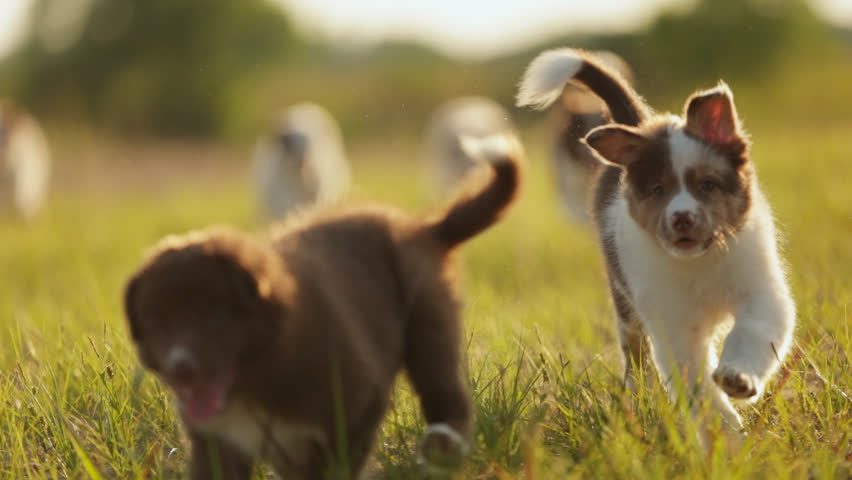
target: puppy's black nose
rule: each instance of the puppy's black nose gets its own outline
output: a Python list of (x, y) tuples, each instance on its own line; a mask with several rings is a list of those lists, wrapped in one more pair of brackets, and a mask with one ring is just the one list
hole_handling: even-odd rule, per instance
[(167, 371), (168, 375), (181, 384), (191, 384), (197, 379), (199, 372), (199, 366), (196, 360), (184, 350), (179, 348), (171, 352), (167, 361)]
[(695, 216), (693, 213), (686, 211), (677, 211), (672, 216), (672, 226), (675, 231), (683, 233), (684, 232), (688, 232), (695, 224)]

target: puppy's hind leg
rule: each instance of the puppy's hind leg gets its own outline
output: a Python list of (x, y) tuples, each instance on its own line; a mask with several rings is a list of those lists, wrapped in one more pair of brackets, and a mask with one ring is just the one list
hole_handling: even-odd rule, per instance
[(461, 374), (461, 331), (458, 309), (447, 294), (438, 296), (425, 295), (431, 302), (423, 301), (416, 305), (406, 333), (406, 367), (409, 378), (419, 398), (428, 425), (426, 434), (421, 445), (421, 453), (426, 461), (433, 465), (448, 466), (458, 464), (468, 449), (468, 439), (471, 433), (472, 411), (470, 396)]

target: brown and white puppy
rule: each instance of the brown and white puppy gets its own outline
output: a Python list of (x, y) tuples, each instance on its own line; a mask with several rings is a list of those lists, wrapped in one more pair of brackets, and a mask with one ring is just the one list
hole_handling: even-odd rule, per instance
[(210, 478), (217, 469), (227, 478), (249, 478), (253, 459), (265, 458), (285, 479), (356, 478), (369, 453), (398, 371), (405, 370), (419, 398), (428, 426), (421, 450), (427, 460), (460, 459), (471, 431), (472, 412), (469, 395), (460, 373), (460, 307), (454, 280), (452, 253), (457, 246), (497, 222), (514, 199), (520, 182), (520, 146), (502, 137), (466, 143), (469, 153), (488, 162), (488, 178), (482, 178), (444, 212), (417, 219), (385, 206), (300, 215), (273, 231), (271, 240), (262, 240), (231, 230), (211, 230), (163, 240), (131, 279), (126, 289), (125, 305), (130, 331), (142, 362), (175, 392), (179, 412), (192, 439), (192, 478)]
[[(606, 165), (596, 185), (594, 213), (618, 319), (618, 334), (626, 362), (625, 381), (632, 381), (631, 368), (642, 360), (646, 335), (660, 377), (668, 382), (674, 372), (682, 375), (688, 389), (699, 383), (699, 389), (721, 413), (728, 428), (739, 429), (742, 421), (728, 399), (757, 399), (789, 350), (795, 323), (795, 309), (778, 249), (771, 210), (757, 183), (755, 168), (748, 153), (749, 141), (741, 126), (730, 89), (724, 84), (695, 94), (687, 100), (683, 116), (654, 115), (628, 85), (592, 57), (580, 51), (563, 49), (545, 52), (531, 63), (522, 81), (518, 97), (518, 104), (545, 107), (558, 98), (566, 81), (572, 79), (586, 85), (606, 102), (616, 123), (592, 129), (585, 140)], [(733, 320), (733, 328), (725, 339), (721, 357), (716, 355), (713, 339)]]
[(27, 220), (35, 216), (42, 207), (46, 196), (50, 171), (51, 158), (43, 132), (38, 122), (31, 116), (25, 112), (12, 106), (10, 102), (0, 99), (0, 209), (12, 212)]
[(261, 212), (267, 219), (279, 219), (301, 208), (314, 205), (333, 203), (344, 196), (350, 184), (350, 171), (345, 152), (343, 139), (336, 121), (329, 112), (320, 106), (312, 103), (299, 103), (288, 108), (280, 114), (272, 129), (259, 140), (254, 151), (252, 175)]
[(443, 195), (453, 191), (463, 180), (476, 163), (476, 159), (472, 158), (462, 147), (461, 139), (465, 137), (481, 138), (496, 135), (515, 135), (513, 124), (507, 111), (495, 101), (488, 98), (476, 96), (466, 96), (452, 99), (439, 106), (432, 115), (426, 130), (423, 147), (424, 162), (431, 172), (435, 191)]
[[(582, 139), (594, 128), (611, 123), (612, 119), (606, 105), (601, 99), (582, 84), (569, 82), (562, 91), (558, 107), (553, 109), (554, 134), (552, 152), (552, 165), (555, 183), (563, 208), (575, 221), (586, 222), (590, 220), (591, 194), (596, 176), (603, 165)], [(630, 86), (633, 82), (633, 73), (628, 63), (615, 53), (608, 51), (594, 51), (588, 53), (615, 72)]]

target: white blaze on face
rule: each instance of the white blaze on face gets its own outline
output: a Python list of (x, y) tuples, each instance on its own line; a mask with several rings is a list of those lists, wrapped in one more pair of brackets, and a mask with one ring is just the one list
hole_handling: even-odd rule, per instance
[(672, 167), (678, 182), (679, 191), (670, 201), (666, 208), (665, 213), (666, 222), (670, 225), (674, 214), (678, 212), (688, 212), (698, 217), (699, 202), (689, 191), (686, 180), (687, 171), (700, 163), (705, 152), (702, 144), (686, 135), (681, 128), (670, 128), (669, 150)]
[(188, 349), (182, 345), (178, 344), (171, 347), (166, 357), (165, 365), (167, 372), (173, 372), (178, 365), (185, 362), (191, 361), (192, 357)]
[(684, 180), (679, 178), (680, 190), (670, 201), (666, 208), (665, 214), (667, 221), (671, 224), (676, 213), (691, 213), (697, 217), (698, 213), (698, 202), (687, 189)]

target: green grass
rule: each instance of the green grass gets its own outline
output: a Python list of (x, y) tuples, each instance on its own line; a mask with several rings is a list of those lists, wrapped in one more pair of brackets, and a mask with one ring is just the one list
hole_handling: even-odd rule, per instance
[[(466, 329), (469, 336), (469, 374), (477, 411), (475, 447), (458, 478), (535, 479), (596, 478), (849, 478), (852, 473), (852, 333), (849, 326), (850, 286), (852, 279), (852, 143), (847, 126), (830, 130), (755, 131), (754, 157), (785, 238), (784, 249), (799, 310), (796, 346), (783, 371), (760, 402), (742, 407), (750, 436), (740, 451), (728, 454), (719, 442), (708, 455), (697, 444), (685, 401), (672, 406), (656, 381), (634, 395), (623, 392), (611, 310), (594, 238), (586, 228), (567, 222), (556, 207), (542, 148), (533, 148), (523, 198), (507, 220), (463, 248)], [(256, 230), (253, 206), (242, 177), (217, 185), (195, 186), (184, 191), (112, 194), (90, 191), (55, 195), (46, 214), (29, 227), (7, 219), (0, 222), (0, 449), (0, 478), (172, 478), (184, 471), (188, 451), (165, 389), (139, 369), (125, 329), (121, 303), (122, 287), (147, 246), (165, 234), (224, 222)], [(408, 143), (357, 150), (355, 157), (381, 157), (379, 162), (360, 162), (354, 198), (390, 201), (416, 211), (433, 204), (413, 165)], [(414, 449), (423, 427), (416, 401), (402, 380), (384, 426), (372, 469), (391, 479), (419, 478)], [(530, 135), (528, 145), (543, 145), (539, 135)]]

